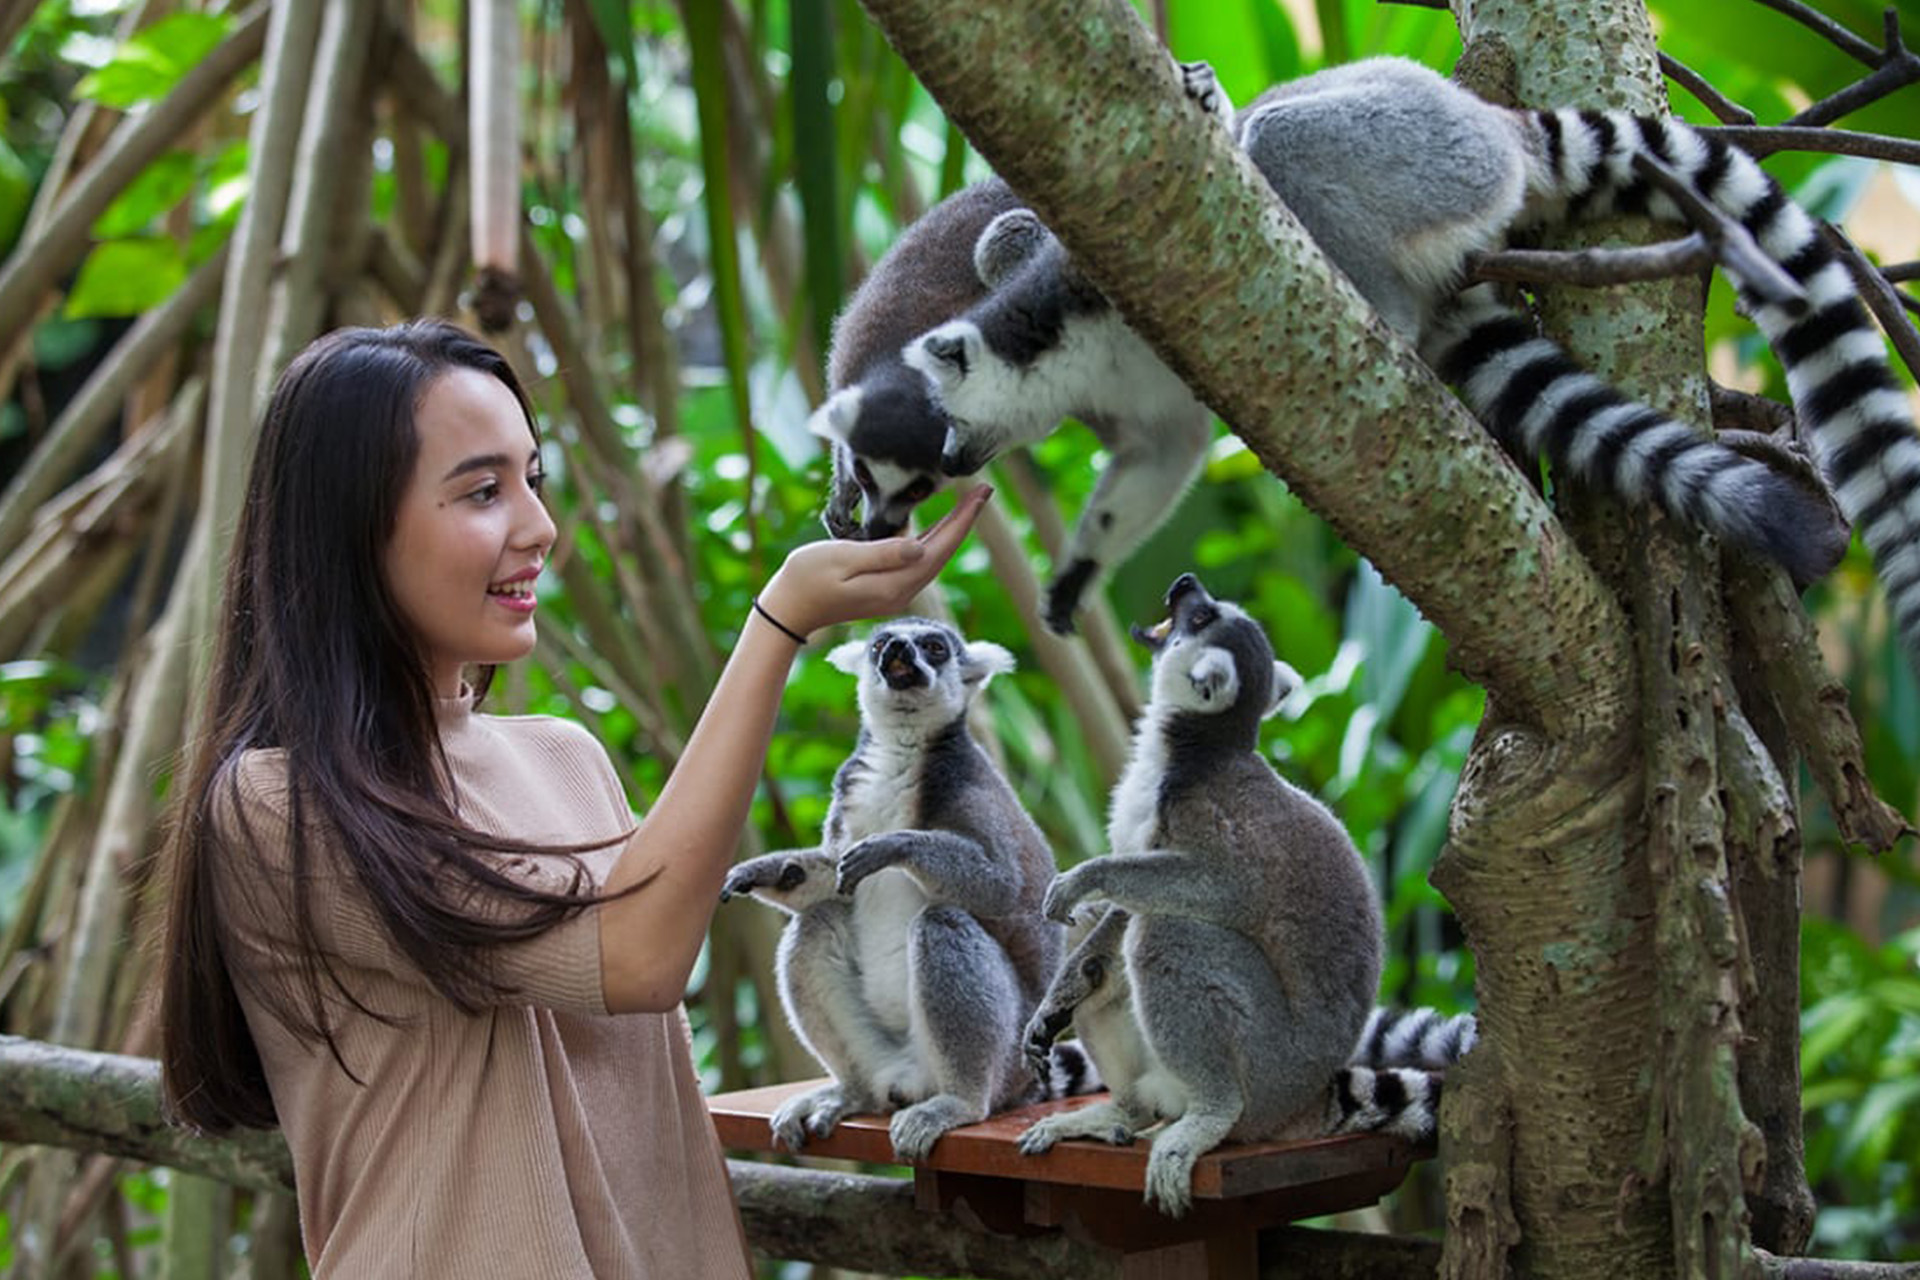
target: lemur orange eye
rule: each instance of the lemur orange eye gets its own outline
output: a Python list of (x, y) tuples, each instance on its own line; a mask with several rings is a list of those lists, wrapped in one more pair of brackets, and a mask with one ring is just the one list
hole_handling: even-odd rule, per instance
[(922, 477), (903, 489), (902, 497), (909, 502), (917, 503), (923, 500), (932, 493), (934, 486), (930, 480)]

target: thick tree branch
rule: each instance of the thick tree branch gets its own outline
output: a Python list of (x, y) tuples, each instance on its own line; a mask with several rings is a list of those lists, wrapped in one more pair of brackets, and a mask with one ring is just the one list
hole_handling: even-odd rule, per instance
[[(1018, 1238), (990, 1235), (916, 1208), (912, 1183), (895, 1179), (728, 1160), (728, 1168), (750, 1244), (769, 1256), (887, 1274), (967, 1275), (997, 1280), (1103, 1280), (1121, 1275), (1116, 1256), (1058, 1231)], [(157, 1063), (149, 1059), (67, 1049), (16, 1037), (0, 1036), (0, 1141), (103, 1153), (192, 1173), (261, 1193), (292, 1188), (292, 1162), (278, 1131), (250, 1131), (222, 1139), (200, 1136), (168, 1125), (160, 1116)], [(1275, 1280), (1309, 1274), (1327, 1280), (1398, 1280), (1431, 1273), (1440, 1246), (1427, 1240), (1283, 1227), (1262, 1234), (1261, 1275)]]
[(867, 8), (954, 122), (1070, 248), (1080, 266), (1262, 459), (1448, 634), (1454, 664), (1501, 695), (1513, 714), (1557, 731), (1579, 734), (1610, 722), (1627, 695), (1623, 618), (1542, 500), (1405, 346), (1391, 340), (1362, 299), (1332, 269), (1225, 134), (1181, 96), (1172, 61), (1122, 0), (1058, 0), (1011, 9), (942, 0), (867, 0)]

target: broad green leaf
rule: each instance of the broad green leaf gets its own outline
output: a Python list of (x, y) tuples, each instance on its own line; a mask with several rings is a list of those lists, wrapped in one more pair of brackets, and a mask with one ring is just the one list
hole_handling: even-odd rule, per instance
[(83, 262), (74, 287), (67, 300), (65, 314), (70, 318), (137, 315), (164, 302), (183, 283), (187, 269), (179, 245), (164, 238), (114, 240), (97, 246)]
[(107, 63), (81, 80), (74, 95), (122, 110), (163, 96), (224, 37), (230, 22), (222, 15), (181, 11), (167, 16), (129, 38)]

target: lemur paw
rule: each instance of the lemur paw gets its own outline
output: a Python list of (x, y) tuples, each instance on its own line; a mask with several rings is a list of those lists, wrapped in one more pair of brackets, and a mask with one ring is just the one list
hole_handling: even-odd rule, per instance
[(829, 1085), (795, 1097), (776, 1110), (769, 1123), (776, 1145), (790, 1152), (799, 1152), (809, 1138), (824, 1138), (830, 1135), (841, 1119), (861, 1108), (837, 1086)]
[(892, 832), (863, 839), (846, 850), (839, 859), (836, 875), (836, 891), (842, 895), (850, 895), (861, 882), (878, 871), (897, 864), (904, 855), (904, 849)]
[(1089, 870), (1098, 860), (1092, 860), (1057, 875), (1049, 886), (1042, 905), (1042, 911), (1046, 918), (1064, 924), (1072, 924), (1074, 920), (1074, 908), (1094, 893), (1093, 873)]
[(1024, 1053), (1036, 1076), (1044, 1081), (1050, 1076), (1052, 1065), (1052, 1047), (1054, 1042), (1072, 1020), (1072, 1009), (1044, 1009), (1035, 1013), (1028, 1023), (1023, 1034), (1023, 1047)]
[(736, 896), (748, 894), (757, 889), (768, 889), (778, 892), (788, 892), (805, 882), (807, 875), (805, 865), (798, 859), (775, 854), (750, 860), (732, 869), (724, 882), (720, 892), (720, 901), (724, 903)]
[(1099, 569), (1095, 561), (1082, 557), (1073, 561), (1048, 582), (1046, 595), (1045, 623), (1050, 630), (1059, 635), (1073, 634), (1075, 630), (1073, 617), (1089, 584)]
[(1179, 63), (1182, 85), (1187, 96), (1197, 104), (1205, 114), (1217, 117), (1231, 125), (1232, 107), (1219, 85), (1216, 74), (1206, 60)]
[(1191, 1188), (1192, 1172), (1197, 1155), (1181, 1145), (1156, 1141), (1150, 1151), (1144, 1183), (1144, 1199), (1168, 1217), (1177, 1218), (1184, 1216), (1191, 1204)]
[(1059, 1140), (1060, 1135), (1050, 1119), (1043, 1119), (1028, 1127), (1017, 1139), (1017, 1147), (1023, 1155), (1035, 1156), (1045, 1153)]

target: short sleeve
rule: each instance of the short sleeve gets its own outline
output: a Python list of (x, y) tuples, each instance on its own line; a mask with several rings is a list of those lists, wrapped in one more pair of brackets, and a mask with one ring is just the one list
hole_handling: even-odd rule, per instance
[[(221, 847), (218, 892), (235, 961), (261, 972), (286, 969), (295, 963), (285, 950), (297, 939), (291, 831), (291, 801), (283, 755), (276, 750), (245, 753), (216, 795), (213, 816)], [(333, 832), (309, 819), (305, 907), (317, 945), (350, 990), (355, 970), (412, 985), (431, 985), (409, 957), (398, 947), (342, 853)], [(597, 910), (588, 905), (528, 940), (499, 944), (489, 953), (494, 1004), (541, 1006), (588, 1014), (604, 1014)], [(505, 875), (549, 891), (592, 891), (604, 880), (613, 852), (575, 858), (553, 855), (488, 855)], [(456, 900), (474, 918), (507, 921), (530, 906), (475, 884)]]

